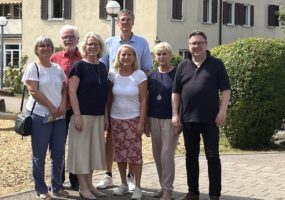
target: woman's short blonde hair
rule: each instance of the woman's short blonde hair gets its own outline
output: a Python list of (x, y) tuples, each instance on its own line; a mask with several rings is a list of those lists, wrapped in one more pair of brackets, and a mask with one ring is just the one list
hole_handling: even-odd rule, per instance
[(155, 46), (153, 49), (153, 53), (156, 54), (163, 51), (167, 51), (170, 55), (171, 57), (172, 53), (172, 48), (170, 44), (166, 42), (161, 42), (156, 45)]
[(83, 58), (86, 58), (87, 56), (86, 48), (88, 39), (91, 38), (93, 38), (97, 40), (98, 42), (99, 40), (100, 47), (100, 51), (98, 55), (98, 58), (102, 57), (105, 51), (105, 46), (104, 42), (102, 38), (98, 33), (92, 32), (88, 32), (85, 36), (83, 41), (81, 45), (81, 54)]
[(50, 38), (47, 36), (42, 35), (38, 37), (34, 43), (34, 50), (35, 56), (36, 54), (38, 57), (37, 48), (38, 47), (41, 45), (49, 45), (52, 49), (53, 52), (54, 50), (54, 46), (52, 41), (51, 38)]
[(120, 46), (117, 53), (114, 63), (114, 67), (116, 71), (120, 71), (118, 70), (122, 67), (120, 62), (119, 59), (121, 52), (121, 51), (123, 48), (127, 48), (131, 50), (132, 50), (135, 59), (132, 66), (132, 70), (135, 71), (138, 69), (138, 64), (136, 51), (133, 46), (126, 44), (124, 44)]

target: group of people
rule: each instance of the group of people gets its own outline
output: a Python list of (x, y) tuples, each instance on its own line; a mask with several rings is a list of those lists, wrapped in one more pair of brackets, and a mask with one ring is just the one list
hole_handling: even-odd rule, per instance
[[(161, 200), (168, 200), (172, 199), (173, 184), (175, 176), (175, 164), (174, 160), (179, 134), (183, 132), (186, 154), (187, 181), (189, 190), (184, 200), (199, 200), (199, 167), (198, 160), (200, 145), (200, 133), (203, 138), (208, 165), (209, 175), (209, 193), (211, 200), (219, 199), (221, 191), (221, 165), (219, 155), (219, 128), (225, 121), (227, 109), (230, 97), (230, 85), (224, 65), (221, 61), (211, 56), (207, 48), (207, 37), (203, 32), (197, 31), (192, 32), (189, 37), (189, 43), (190, 57), (181, 62), (178, 66), (171, 66), (172, 47), (166, 42), (161, 42), (154, 47), (153, 54), (158, 67), (152, 70), (152, 59), (148, 44), (146, 40), (132, 32), (135, 16), (128, 10), (121, 10), (118, 14), (118, 26), (121, 34), (108, 39), (104, 42), (99, 34), (92, 32), (87, 33), (84, 38), (80, 50), (77, 46), (79, 42), (79, 32), (75, 26), (67, 25), (63, 26), (60, 32), (63, 50), (55, 53), (53, 43), (49, 37), (41, 36), (35, 41), (34, 51), (38, 58), (36, 62), (28, 64), (22, 79), (29, 91), (30, 95), (27, 105), (27, 112), (31, 111), (35, 102), (34, 110), (32, 115), (33, 125), (31, 138), (32, 148), (32, 170), (35, 186), (36, 196), (40, 199), (51, 199), (44, 177), (46, 152), (50, 150), (51, 164), (51, 194), (57, 196), (65, 196), (69, 195), (63, 188), (65, 169), (69, 172), (69, 178), (71, 186), (74, 190), (78, 190), (81, 198), (90, 200), (106, 196), (102, 189), (113, 186), (112, 169), (113, 161), (117, 162), (121, 180), (120, 185), (114, 189), (113, 194), (119, 196), (133, 190), (132, 199), (142, 199), (141, 180), (143, 159), (142, 154), (142, 133), (151, 136), (153, 155), (156, 164), (159, 181), (159, 190), (152, 195)], [(93, 185), (92, 174), (94, 170), (106, 170), (104, 177), (96, 186)], [(68, 147), (66, 167), (64, 162), (65, 154), (65, 144), (68, 136)]]

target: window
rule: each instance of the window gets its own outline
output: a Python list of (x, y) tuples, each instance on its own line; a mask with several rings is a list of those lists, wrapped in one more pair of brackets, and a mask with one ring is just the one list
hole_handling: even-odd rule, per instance
[(47, 20), (48, 19), (71, 19), (71, 0), (41, 0), (41, 19)]
[(245, 21), (244, 25), (249, 26), (254, 26), (254, 6), (252, 5), (246, 5), (244, 6), (245, 10)]
[(4, 16), (11, 19), (21, 19), (22, 17), (22, 9), (21, 4), (0, 4), (0, 16)]
[(217, 0), (203, 0), (203, 22), (210, 23), (217, 23)]
[(268, 26), (275, 27), (279, 26), (279, 17), (277, 13), (279, 12), (279, 6), (277, 5), (268, 5)]
[(184, 59), (188, 58), (190, 54), (189, 49), (180, 49), (179, 51), (179, 55)]
[(228, 2), (223, 2), (223, 23), (226, 24), (230, 25), (234, 25), (235, 21), (235, 10), (234, 3)]
[(182, 0), (172, 0), (172, 19), (178, 20), (182, 20)]
[[(101, 19), (105, 19), (107, 18), (106, 5), (108, 1), (106, 0), (100, 0), (99, 5), (99, 18)], [(116, 0), (120, 5), (121, 9), (127, 9), (133, 12), (133, 0)]]
[(248, 5), (237, 3), (235, 3), (235, 25), (249, 26), (253, 26), (254, 24), (254, 7), (252, 5)]
[(5, 44), (4, 59), (4, 66), (17, 66), (18, 68), (20, 61), (21, 56), (20, 47), (22, 45), (18, 44)]

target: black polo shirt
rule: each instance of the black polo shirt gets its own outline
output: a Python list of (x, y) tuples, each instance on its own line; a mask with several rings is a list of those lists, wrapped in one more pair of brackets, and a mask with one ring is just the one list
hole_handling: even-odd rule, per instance
[(222, 61), (208, 54), (206, 59), (199, 68), (192, 62), (191, 57), (181, 62), (178, 66), (173, 86), (173, 93), (178, 93), (181, 95), (182, 107), (182, 122), (197, 122), (201, 123), (214, 124), (216, 116), (219, 110), (219, 91), (230, 90), (230, 85), (228, 77), (226, 70)]

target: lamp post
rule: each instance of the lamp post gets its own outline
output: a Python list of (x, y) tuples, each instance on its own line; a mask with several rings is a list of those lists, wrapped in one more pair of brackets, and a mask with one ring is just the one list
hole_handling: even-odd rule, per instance
[(3, 40), (4, 36), (4, 26), (6, 26), (8, 22), (8, 19), (7, 21), (6, 17), (1, 16), (0, 18), (1, 34), (1, 76), (0, 89), (3, 89), (3, 85), (4, 73), (4, 44)]
[(109, 1), (106, 6), (106, 10), (109, 16), (110, 14), (111, 18), (111, 35), (114, 36), (115, 34), (115, 18), (119, 12), (120, 10), (120, 4), (116, 1)]

